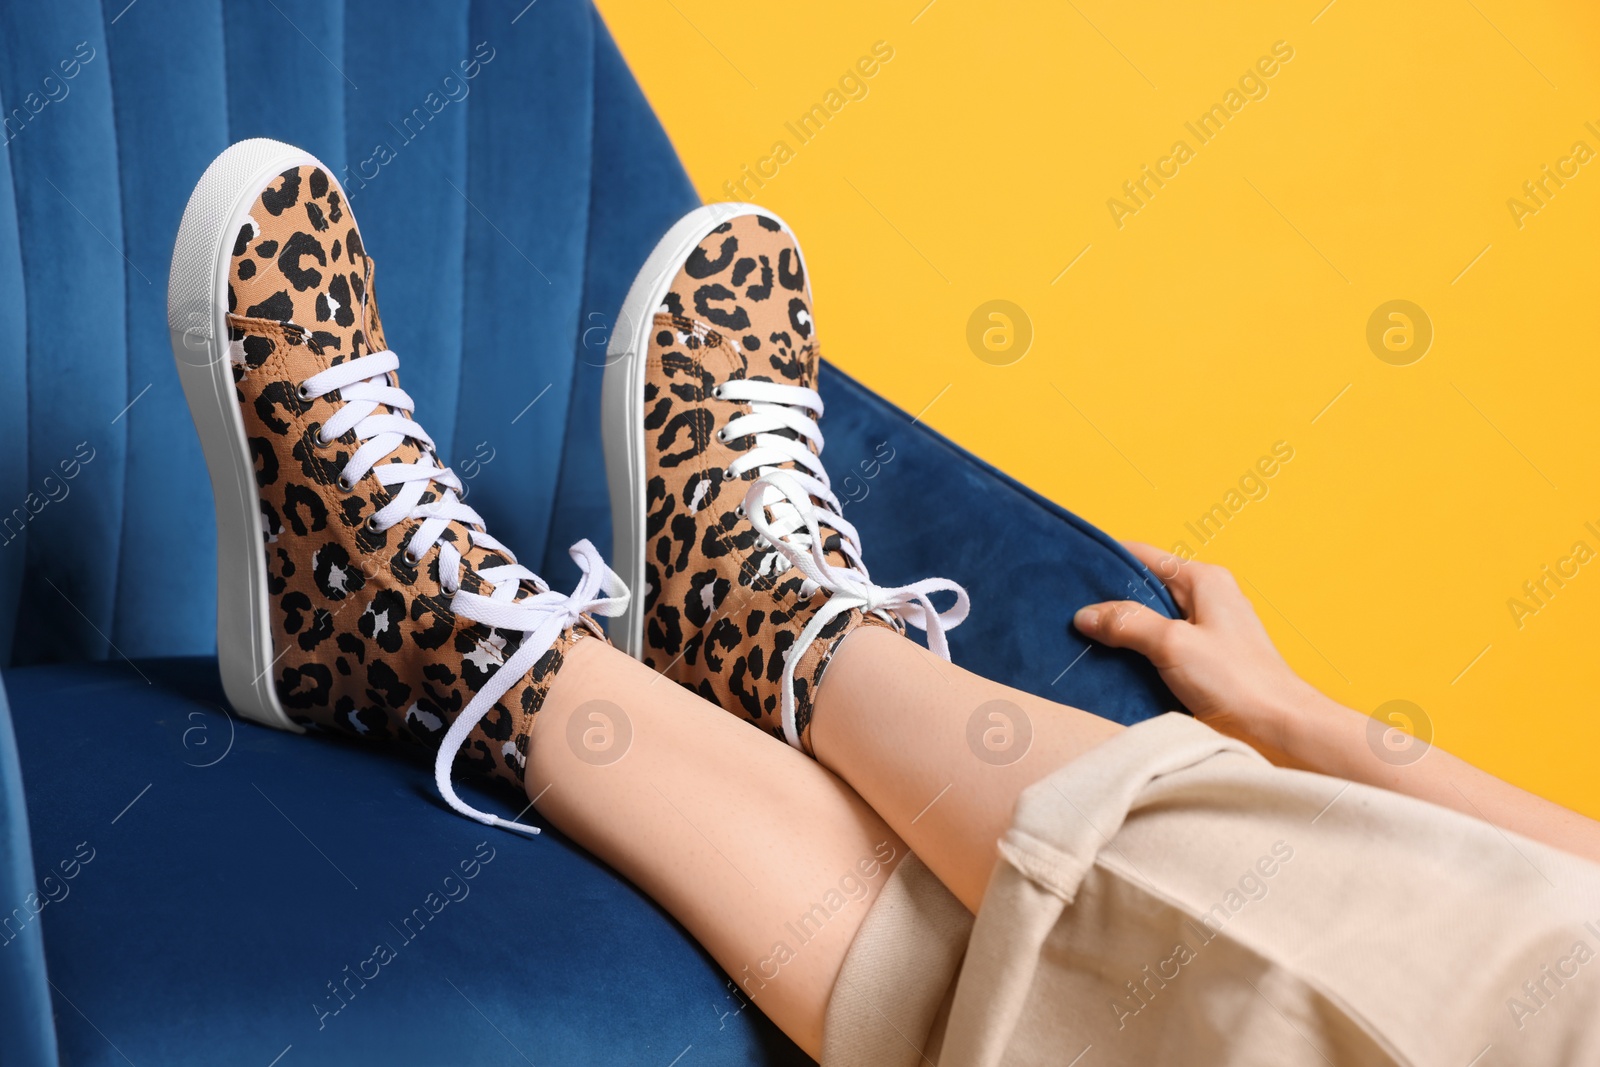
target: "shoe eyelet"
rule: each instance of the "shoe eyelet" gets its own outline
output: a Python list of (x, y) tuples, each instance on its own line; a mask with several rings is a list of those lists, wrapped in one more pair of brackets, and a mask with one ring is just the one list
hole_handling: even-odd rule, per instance
[(724, 399), (723, 387), (720, 383), (712, 388), (710, 395), (714, 399), (720, 400)]
[(731, 468), (724, 468), (722, 472), (722, 480), (727, 481), (735, 480), (735, 475), (731, 472)]
[(308, 387), (305, 383), (301, 383), (297, 390), (297, 395), (301, 401), (311, 401), (313, 398), (310, 393)]
[(403, 553), (403, 560), (409, 565), (415, 567), (420, 564), (421, 560), (409, 547)]
[(380, 533), (384, 530), (378, 525), (377, 521), (376, 512), (368, 517), (364, 524), (365, 529), (370, 533)]
[(746, 518), (746, 511), (744, 506), (742, 503), (735, 507), (735, 514), (737, 518), (742, 519)]
[(728, 439), (727, 430), (724, 428), (718, 430), (714, 438), (720, 443), (727, 443)]
[(353, 482), (346, 476), (342, 474), (337, 477), (337, 485), (342, 491), (348, 493), (352, 492), (355, 486)]

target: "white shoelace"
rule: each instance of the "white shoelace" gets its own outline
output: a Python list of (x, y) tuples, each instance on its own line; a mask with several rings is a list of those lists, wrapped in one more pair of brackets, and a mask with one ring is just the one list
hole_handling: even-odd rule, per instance
[[(774, 553), (784, 561), (777, 574), (794, 567), (803, 575), (802, 598), (826, 589), (830, 599), (818, 609), (786, 654), (782, 683), (782, 725), (787, 742), (800, 748), (799, 732), (795, 719), (794, 675), (801, 658), (827, 624), (855, 607), (890, 621), (895, 616), (926, 631), (930, 649), (946, 660), (950, 659), (945, 630), (958, 626), (968, 615), (969, 597), (959, 584), (944, 578), (929, 578), (905, 586), (883, 587), (873, 583), (862, 560), (858, 532), (840, 513), (842, 509), (819, 457), (824, 443), (817, 421), (825, 410), (819, 394), (812, 389), (785, 384), (737, 379), (715, 386), (713, 397), (750, 404), (750, 412), (731, 419), (717, 436), (721, 443), (751, 435), (754, 444), (729, 464), (724, 476), (734, 479), (753, 469), (759, 472), (739, 507)], [(849, 562), (837, 567), (828, 561), (822, 524), (839, 533), (838, 548)], [(929, 596), (935, 592), (953, 592), (956, 602), (943, 613), (936, 611)]]
[[(380, 407), (408, 413), (415, 408), (411, 397), (393, 384), (390, 374), (398, 368), (398, 356), (384, 349), (334, 366), (302, 382), (298, 396), (308, 401), (338, 390), (342, 404), (321, 428), (319, 443), (325, 446), (352, 429), (360, 444), (339, 475), (339, 486), (348, 492), (370, 471), (384, 487), (399, 486), (389, 503), (368, 517), (368, 528), (378, 533), (408, 519), (422, 520), (406, 546), (407, 562), (417, 563), (438, 544), (441, 587), (452, 596), (452, 612), (495, 629), (523, 633), (522, 641), (459, 714), (445, 734), (435, 761), (435, 782), (445, 801), (457, 812), (484, 824), (531, 834), (540, 829), (473, 809), (458, 797), (450, 779), (455, 760), (471, 732), (509, 690), (522, 679), (567, 628), (581, 623), (600, 633), (584, 614), (617, 615), (625, 608), (630, 594), (588, 539), (579, 542), (568, 551), (582, 573), (572, 594), (553, 593), (537, 575), (515, 562), (514, 554), (485, 531), (482, 516), (457, 498), (462, 484), (450, 468), (437, 465), (429, 452), (417, 463), (381, 463), (409, 438), (433, 449), (433, 440), (410, 415), (377, 412)], [(472, 545), (500, 553), (512, 562), (476, 571), (492, 590), (489, 596), (461, 591), (462, 556), (453, 543), (440, 538), (452, 520), (466, 525)], [(438, 499), (425, 503), (421, 500), (430, 482), (440, 487)], [(538, 593), (517, 601), (523, 580), (531, 582)]]

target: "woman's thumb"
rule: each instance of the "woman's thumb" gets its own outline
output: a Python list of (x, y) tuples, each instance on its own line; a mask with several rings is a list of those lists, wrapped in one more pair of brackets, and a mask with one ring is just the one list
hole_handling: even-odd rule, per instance
[(1132, 601), (1110, 601), (1086, 606), (1078, 610), (1073, 619), (1074, 626), (1083, 634), (1105, 645), (1116, 648), (1129, 648), (1152, 658), (1157, 647), (1167, 635), (1167, 628), (1182, 624), (1150, 610), (1145, 605)]

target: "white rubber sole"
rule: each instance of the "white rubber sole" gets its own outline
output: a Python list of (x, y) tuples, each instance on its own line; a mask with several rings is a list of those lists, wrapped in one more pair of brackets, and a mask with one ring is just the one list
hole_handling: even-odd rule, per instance
[(630, 287), (610, 336), (602, 390), (602, 433), (613, 524), (611, 567), (624, 581), (632, 594), (627, 611), (609, 620), (608, 633), (612, 642), (635, 659), (642, 656), (646, 594), (645, 577), (646, 469), (644, 447), (644, 383), (646, 358), (654, 329), (654, 317), (682, 265), (697, 244), (720, 225), (742, 215), (761, 214), (788, 228), (781, 218), (766, 208), (744, 203), (720, 203), (701, 206), (683, 217), (661, 238)]
[(274, 660), (261, 515), (254, 468), (233, 381), (226, 322), (229, 270), (236, 237), (260, 191), (284, 170), (309, 164), (334, 173), (305, 151), (267, 138), (234, 143), (209, 165), (187, 203), (176, 240), (169, 278), (168, 309), (169, 331), (178, 373), (203, 449), (212, 484), (216, 514), (218, 585), (218, 657), (224, 690), (235, 712), (247, 718), (296, 733), (304, 730), (284, 713), (276, 694), (271, 670)]

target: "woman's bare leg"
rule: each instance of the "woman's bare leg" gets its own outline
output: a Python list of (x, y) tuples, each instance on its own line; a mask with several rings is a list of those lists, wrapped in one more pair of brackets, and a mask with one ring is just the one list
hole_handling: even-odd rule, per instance
[(855, 792), (813, 761), (597, 640), (585, 640), (573, 647), (534, 722), (526, 779), (528, 795), (551, 823), (627, 877), (684, 924), (758, 1007), (811, 1056), (819, 1056), (824, 1012), (845, 955), (864, 916), (907, 847)]
[(1108, 720), (992, 682), (943, 661), (915, 643), (884, 628), (862, 627), (851, 633), (834, 653), (817, 694), (810, 739), (818, 761), (842, 777), (894, 830), (968, 909), (976, 912), (997, 858), (996, 843), (1008, 826), (1020, 791), (1122, 729)]

